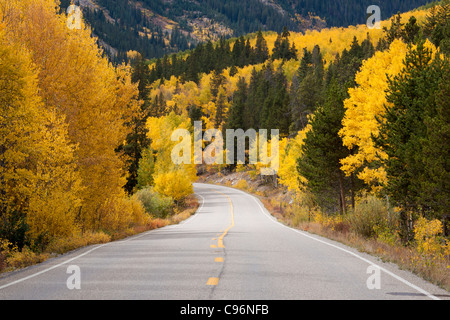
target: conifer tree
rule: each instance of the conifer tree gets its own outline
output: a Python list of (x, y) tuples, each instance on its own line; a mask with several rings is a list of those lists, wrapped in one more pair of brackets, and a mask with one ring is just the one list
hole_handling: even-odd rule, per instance
[(131, 128), (131, 132), (128, 135), (124, 144), (118, 147), (118, 151), (123, 152), (126, 156), (126, 163), (128, 171), (127, 182), (124, 187), (126, 191), (130, 194), (132, 193), (137, 183), (139, 162), (142, 156), (142, 151), (149, 146), (150, 141), (147, 137), (147, 130), (145, 126), (148, 117), (151, 116), (151, 103), (149, 100), (150, 91), (148, 87), (149, 86), (150, 70), (142, 56), (138, 55), (133, 62), (133, 71), (131, 75), (131, 79), (133, 83), (137, 83), (139, 92), (138, 99), (142, 101), (139, 113), (127, 124)]
[(269, 50), (267, 46), (267, 41), (265, 40), (261, 30), (259, 30), (257, 34), (255, 49), (255, 63), (262, 63), (266, 61), (269, 57)]
[[(410, 213), (413, 212), (431, 215), (435, 218), (442, 218), (442, 202), (438, 204), (430, 199), (439, 192), (449, 192), (438, 187), (443, 185), (436, 172), (444, 170), (444, 177), (446, 169), (438, 169), (438, 165), (446, 166), (440, 159), (433, 159), (433, 153), (430, 141), (436, 142), (434, 137), (441, 133), (433, 133), (433, 130), (440, 130), (431, 126), (432, 122), (445, 122), (436, 105), (435, 93), (439, 91), (439, 85), (444, 73), (448, 68), (448, 63), (443, 61), (438, 57), (432, 61), (432, 51), (425, 46), (425, 42), (421, 40), (415, 47), (411, 46), (405, 60), (405, 68), (399, 75), (389, 81), (389, 87), (387, 98), (386, 112), (380, 117), (380, 135), (375, 140), (377, 146), (381, 147), (388, 157), (384, 162), (387, 174), (387, 184), (384, 191), (390, 196), (392, 203), (401, 208), (402, 227), (402, 238), (406, 243), (412, 239), (411, 218)], [(445, 151), (449, 148), (441, 145)], [(441, 82), (445, 85), (445, 80)], [(439, 104), (443, 103), (439, 99)], [(445, 126), (441, 129), (445, 130)]]
[(233, 101), (229, 111), (226, 126), (227, 129), (246, 129), (244, 125), (244, 111), (246, 107), (247, 98), (248, 90), (247, 84), (244, 77), (240, 77), (237, 85), (237, 89), (234, 94)]
[(346, 201), (349, 189), (349, 178), (346, 178), (340, 168), (340, 159), (348, 155), (349, 150), (343, 146), (342, 141), (338, 134), (342, 126), (342, 120), (344, 113), (343, 102), (346, 96), (346, 92), (333, 78), (327, 90), (327, 97), (323, 107), (319, 107), (315, 112), (310, 122), (311, 130), (307, 132), (302, 149), (302, 157), (297, 160), (299, 174), (307, 180), (306, 187), (315, 197), (317, 202), (327, 211), (332, 213), (339, 211), (341, 214), (346, 212), (347, 206)]

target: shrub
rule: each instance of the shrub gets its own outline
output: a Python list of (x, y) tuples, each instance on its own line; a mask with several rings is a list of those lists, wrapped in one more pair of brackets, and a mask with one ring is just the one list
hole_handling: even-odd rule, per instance
[(414, 237), (417, 246), (416, 249), (418, 254), (422, 256), (425, 264), (431, 264), (438, 260), (443, 260), (449, 257), (450, 241), (446, 240), (443, 235), (443, 226), (442, 222), (436, 219), (430, 221), (425, 218), (420, 217), (415, 224), (414, 231), (415, 235)]
[(396, 225), (395, 216), (389, 213), (389, 209), (384, 201), (373, 195), (365, 195), (356, 202), (354, 211), (348, 215), (348, 220), (351, 226), (351, 230), (361, 235), (366, 238), (370, 238), (378, 235), (379, 234), (386, 234), (387, 231), (391, 230)]
[(145, 210), (148, 214), (158, 218), (162, 218), (163, 219), (173, 212), (174, 204), (174, 200), (170, 197), (163, 196), (154, 191), (152, 188), (146, 188), (138, 191), (133, 197), (141, 202)]
[(344, 216), (340, 215), (328, 215), (325, 213), (321, 213), (319, 210), (318, 212), (314, 212), (314, 221), (320, 224), (324, 227), (331, 230), (339, 232), (347, 232), (349, 228), (348, 225), (344, 219)]
[(238, 189), (247, 190), (248, 188), (248, 184), (246, 180), (242, 179), (238, 181), (234, 186), (234, 187)]
[(177, 171), (157, 174), (154, 179), (154, 186), (155, 190), (158, 194), (162, 195), (166, 198), (170, 198), (176, 201), (180, 201), (189, 195), (193, 193), (192, 179), (185, 170), (178, 170)]
[(107, 200), (99, 211), (101, 221), (100, 225), (102, 230), (115, 231), (123, 230), (131, 227), (144, 224), (148, 222), (148, 217), (145, 212), (145, 210), (141, 202), (133, 198), (112, 198)]

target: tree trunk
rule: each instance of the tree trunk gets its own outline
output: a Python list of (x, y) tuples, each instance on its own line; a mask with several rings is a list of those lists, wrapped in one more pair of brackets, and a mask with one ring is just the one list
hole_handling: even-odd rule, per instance
[(346, 207), (345, 194), (344, 190), (342, 173), (343, 172), (339, 172), (339, 179), (340, 195), (340, 199), (341, 211), (340, 209), (341, 214), (346, 214)]

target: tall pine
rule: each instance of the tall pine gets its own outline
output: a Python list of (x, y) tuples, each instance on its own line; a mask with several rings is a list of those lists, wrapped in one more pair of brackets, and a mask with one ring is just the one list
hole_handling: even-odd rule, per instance
[[(379, 120), (381, 125), (379, 138), (375, 139), (375, 143), (387, 153), (388, 157), (384, 162), (388, 180), (385, 191), (390, 198), (393, 204), (402, 209), (400, 215), (402, 223), (402, 238), (406, 242), (412, 239), (412, 223), (414, 219), (413, 213), (425, 215), (434, 218), (440, 218), (447, 212), (444, 208), (447, 200), (441, 200), (448, 196), (448, 182), (443, 181), (448, 175), (448, 169), (442, 156), (448, 153), (448, 145), (443, 144), (448, 133), (445, 119), (448, 109), (444, 111), (446, 103), (442, 99), (446, 89), (448, 77), (444, 78), (444, 74), (448, 72), (448, 60), (442, 60), (438, 55), (433, 61), (431, 49), (426, 49), (424, 41), (419, 41), (416, 47), (411, 45), (405, 61), (404, 70), (397, 76), (389, 81), (386, 112)], [(435, 149), (439, 146), (440, 150)]]

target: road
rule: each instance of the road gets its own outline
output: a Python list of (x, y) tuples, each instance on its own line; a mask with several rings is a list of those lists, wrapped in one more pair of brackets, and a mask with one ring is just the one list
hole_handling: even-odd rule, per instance
[(182, 223), (151, 231), (119, 241), (83, 248), (47, 261), (38, 265), (4, 275), (0, 279), (0, 299), (103, 299), (214, 300), (219, 299), (242, 300), (279, 300), (366, 299), (370, 300), (419, 299), (450, 299), (450, 293), (390, 264), (381, 262), (376, 258), (330, 240), (285, 226), (275, 220), (255, 197), (236, 189), (204, 184), (195, 184), (195, 191), (201, 202), (197, 213)]

